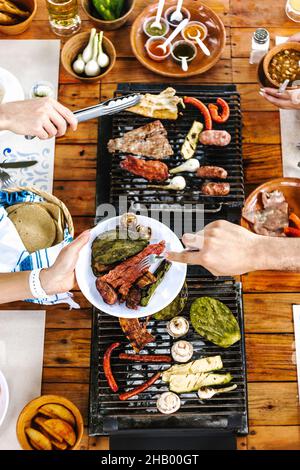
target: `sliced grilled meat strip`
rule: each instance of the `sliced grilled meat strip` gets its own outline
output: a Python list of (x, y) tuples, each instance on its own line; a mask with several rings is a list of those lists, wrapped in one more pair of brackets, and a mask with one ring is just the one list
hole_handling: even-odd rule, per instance
[(122, 162), (121, 160), (120, 167), (125, 170), (126, 170), (135, 175), (140, 176), (150, 181), (164, 181), (168, 179), (169, 173), (168, 166), (160, 161), (146, 160), (132, 156), (127, 156)]

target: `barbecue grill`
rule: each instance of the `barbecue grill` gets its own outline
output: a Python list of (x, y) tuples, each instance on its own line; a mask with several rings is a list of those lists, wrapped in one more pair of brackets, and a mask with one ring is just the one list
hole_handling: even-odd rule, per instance
[[(122, 401), (110, 389), (103, 373), (103, 353), (112, 342), (119, 341), (122, 345), (113, 355), (112, 368), (121, 390), (134, 388), (147, 380), (158, 370), (167, 368), (170, 364), (130, 363), (118, 359), (118, 351), (132, 352), (132, 349), (120, 327), (118, 319), (93, 309), (90, 390), (89, 435), (107, 435), (116, 440), (116, 449), (128, 449), (132, 440), (137, 444), (140, 437), (146, 436), (149, 442), (156, 442), (152, 448), (167, 435), (174, 437), (182, 436), (175, 447), (159, 447), (181, 449), (185, 438), (189, 437), (189, 442), (200, 441), (204, 443), (202, 448), (222, 448), (228, 437), (237, 434), (246, 435), (248, 430), (246, 367), (241, 284), (229, 277), (216, 278), (202, 268), (189, 266), (187, 281), (189, 293), (189, 300), (182, 314), (188, 318), (191, 303), (197, 297), (210, 296), (224, 302), (237, 318), (241, 329), (242, 340), (227, 349), (219, 348), (196, 334), (191, 326), (186, 340), (193, 342), (195, 358), (220, 354), (224, 364), (224, 372), (230, 372), (233, 376), (232, 384), (237, 384), (237, 389), (223, 395), (217, 395), (208, 400), (200, 401), (196, 393), (181, 394), (182, 407), (173, 415), (163, 415), (156, 409), (156, 400), (159, 394), (169, 389), (161, 380), (139, 395), (127, 401)], [(132, 129), (145, 124), (151, 120), (128, 112), (103, 118), (99, 122), (99, 133), (97, 185), (97, 206), (104, 203), (112, 203), (118, 212), (119, 196), (126, 196), (133, 209), (138, 210), (140, 203), (153, 210), (153, 204), (160, 215), (164, 212), (173, 212), (170, 227), (174, 229), (174, 213), (189, 203), (189, 209), (193, 217), (202, 210), (205, 224), (222, 217), (235, 223), (239, 221), (244, 200), (240, 98), (234, 85), (202, 86), (184, 86), (174, 85), (178, 96), (194, 96), (207, 104), (221, 97), (230, 104), (231, 114), (228, 123), (213, 127), (228, 130), (233, 138), (231, 144), (224, 148), (211, 148), (198, 145), (196, 156), (202, 164), (221, 166), (228, 170), (231, 193), (224, 197), (214, 197), (202, 195), (199, 189), (203, 181), (193, 176), (187, 176), (187, 189), (179, 192), (169, 192), (161, 190), (148, 190), (146, 181), (119, 169), (121, 154), (110, 155), (107, 150), (107, 143), (110, 138), (115, 138)], [(182, 162), (179, 151), (185, 137), (195, 119), (199, 118), (199, 111), (190, 107), (188, 111), (176, 121), (162, 121), (167, 130), (169, 139), (174, 151), (174, 157), (163, 161), (171, 168)], [(150, 319), (147, 328), (156, 338), (155, 343), (147, 344), (141, 353), (156, 354), (169, 354), (173, 341), (166, 331), (166, 322)], [(115, 95), (119, 96), (136, 92), (157, 94), (165, 89), (167, 85), (120, 84)]]
[[(119, 137), (130, 130), (144, 125), (153, 120), (128, 112), (124, 112), (102, 119), (99, 126), (99, 137), (98, 158), (97, 205), (109, 202), (117, 208), (119, 204), (119, 197), (127, 195), (128, 201), (133, 208), (138, 209), (141, 204), (148, 208), (156, 206), (161, 210), (172, 211), (185, 205), (192, 206), (194, 212), (201, 205), (205, 205), (205, 214), (216, 214), (224, 209), (222, 217), (234, 218), (237, 222), (240, 210), (244, 202), (243, 166), (242, 161), (242, 139), (240, 97), (234, 85), (204, 86), (173, 85), (178, 96), (192, 96), (201, 100), (206, 104), (216, 101), (218, 97), (225, 99), (230, 107), (230, 119), (224, 124), (214, 124), (214, 129), (228, 130), (232, 137), (232, 142), (226, 147), (213, 147), (198, 145), (195, 155), (202, 165), (214, 165), (224, 167), (228, 172), (228, 181), (231, 186), (231, 193), (226, 196), (211, 196), (203, 195), (200, 190), (203, 180), (191, 174), (185, 174), (187, 185), (184, 191), (171, 191), (160, 189), (148, 189), (149, 183), (141, 177), (135, 176), (121, 169), (119, 165), (122, 157), (127, 156), (121, 152), (111, 155), (106, 148), (109, 139)], [(183, 113), (176, 121), (161, 120), (168, 133), (168, 138), (174, 151), (174, 156), (163, 160), (170, 168), (176, 167), (182, 160), (180, 149), (184, 140), (194, 121), (201, 118), (198, 110), (189, 105), (188, 112)], [(120, 96), (132, 93), (160, 93), (167, 85), (120, 84), (114, 96)]]

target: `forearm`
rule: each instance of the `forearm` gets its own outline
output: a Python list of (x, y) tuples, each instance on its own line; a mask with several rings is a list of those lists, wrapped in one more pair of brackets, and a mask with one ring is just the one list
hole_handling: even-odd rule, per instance
[(9, 273), (0, 273), (0, 303), (6, 303), (31, 298), (32, 296), (29, 286), (29, 271), (23, 271), (25, 272)]
[(5, 110), (5, 106), (4, 104), (0, 104), (0, 130), (8, 130), (8, 124)]
[(260, 239), (257, 244), (257, 248), (255, 266), (255, 270), (274, 270), (296, 272), (300, 272), (300, 238), (272, 237), (259, 237)]

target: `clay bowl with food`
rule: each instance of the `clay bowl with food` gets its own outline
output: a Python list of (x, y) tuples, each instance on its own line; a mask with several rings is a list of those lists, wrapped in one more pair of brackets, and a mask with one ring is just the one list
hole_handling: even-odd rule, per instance
[(103, 51), (108, 55), (109, 59), (109, 64), (99, 75), (91, 77), (75, 73), (72, 67), (74, 62), (78, 56), (78, 54), (82, 53), (84, 49), (88, 43), (90, 35), (90, 32), (84, 32), (76, 35), (71, 38), (67, 41), (63, 47), (61, 55), (61, 60), (64, 67), (67, 72), (75, 78), (82, 81), (87, 82), (94, 82), (99, 81), (109, 73), (113, 68), (115, 64), (116, 58), (116, 51), (111, 41), (107, 37), (103, 36)]
[(276, 46), (267, 53), (263, 60), (263, 72), (267, 82), (273, 87), (278, 88), (287, 79), (291, 80), (287, 89), (294, 89), (299, 87), (291, 85), (292, 82), (300, 79), (300, 75), (298, 71), (298, 63), (300, 59), (300, 43), (294, 42), (286, 42), (286, 43)]
[[(37, 0), (11, 0), (22, 13), (14, 15), (12, 16), (16, 19), (14, 24), (6, 24), (0, 23), (0, 33), (8, 35), (18, 35), (22, 33), (29, 28), (36, 13), (37, 9)], [(22, 12), (25, 12), (23, 16)], [(10, 13), (7, 14), (10, 15)]]
[(99, 29), (106, 30), (115, 30), (120, 28), (126, 23), (134, 9), (137, 0), (127, 0), (124, 2), (124, 6), (120, 17), (116, 19), (112, 20), (106, 20), (102, 18), (93, 5), (92, 0), (81, 0), (82, 7), (86, 14), (89, 18)]
[(16, 431), (18, 440), (23, 450), (75, 450), (79, 448), (83, 433), (84, 427), (82, 415), (77, 407), (69, 400), (61, 396), (53, 395), (43, 395), (30, 401), (23, 409), (20, 414), (17, 422)]
[[(261, 193), (264, 192), (272, 193), (274, 191), (278, 191), (282, 192), (289, 207), (289, 212), (292, 212), (300, 216), (300, 179), (296, 178), (279, 178), (267, 182), (261, 185), (254, 190), (247, 198), (243, 209), (243, 213), (247, 213), (259, 211), (263, 209)], [(252, 224), (242, 216), (241, 225), (252, 232), (254, 232)]]

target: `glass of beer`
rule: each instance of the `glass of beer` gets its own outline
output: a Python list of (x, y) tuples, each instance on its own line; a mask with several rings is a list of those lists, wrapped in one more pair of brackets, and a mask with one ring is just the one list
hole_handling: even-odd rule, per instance
[(46, 0), (49, 16), (49, 20), (51, 27), (52, 31), (56, 34), (60, 36), (69, 36), (73, 34), (79, 30), (81, 25), (81, 21), (78, 12), (78, 5), (77, 0)]
[(300, 22), (300, 0), (287, 0), (286, 9), (286, 13), (289, 18), (293, 21), (296, 22)]

